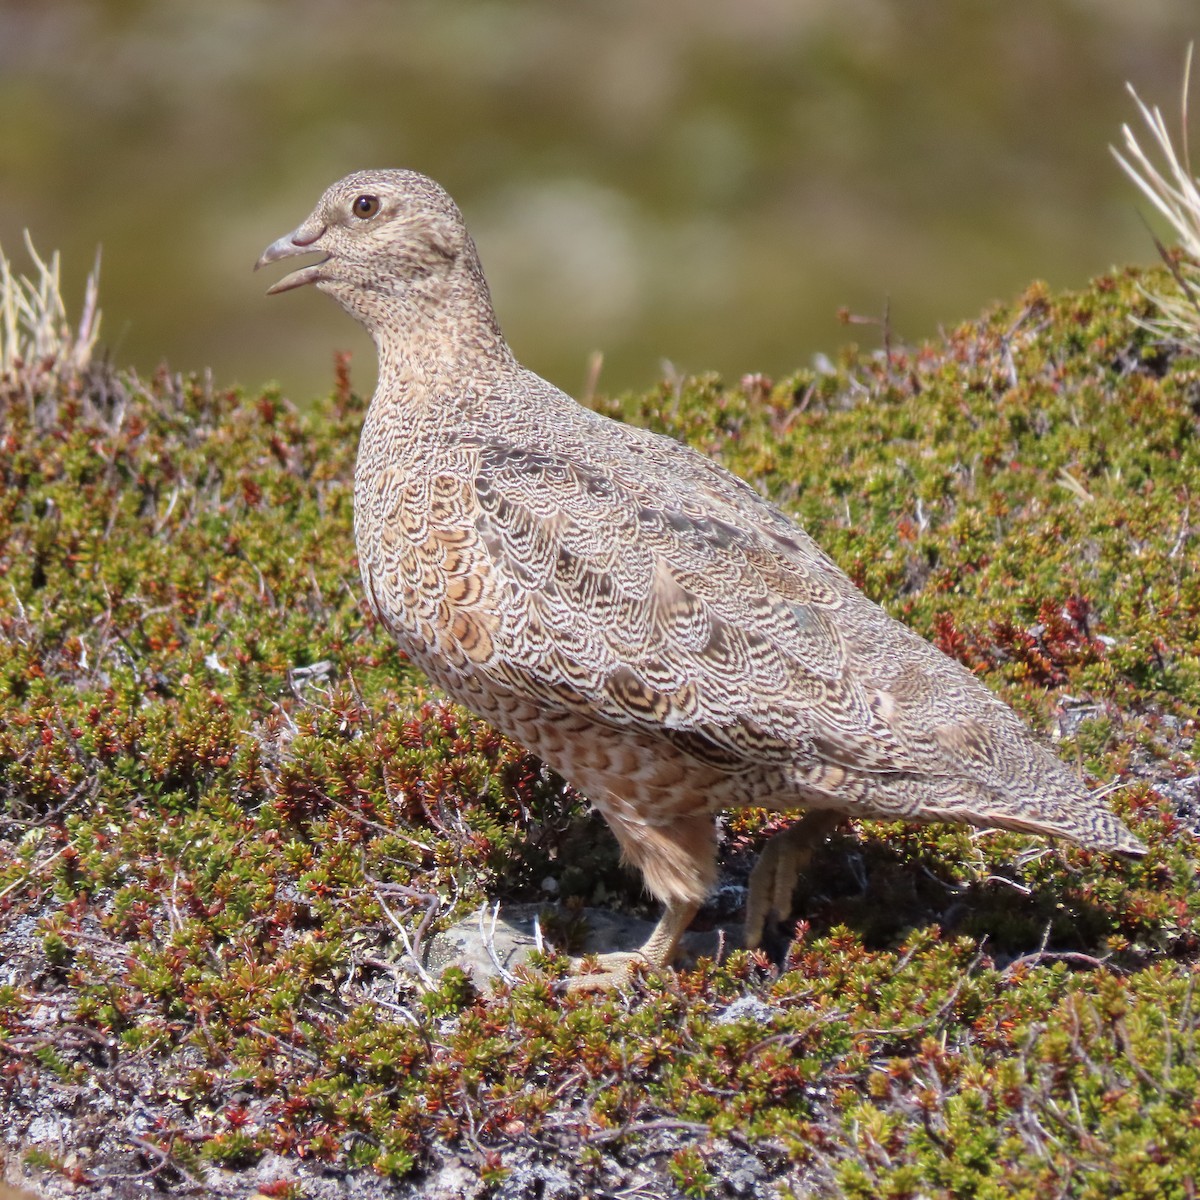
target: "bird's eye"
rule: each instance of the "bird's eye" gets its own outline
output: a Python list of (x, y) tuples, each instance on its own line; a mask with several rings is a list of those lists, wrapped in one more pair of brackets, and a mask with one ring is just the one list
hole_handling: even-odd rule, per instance
[(379, 212), (380, 204), (379, 198), (373, 195), (364, 194), (355, 198), (352, 205), (352, 211), (355, 216), (364, 220), (370, 219)]

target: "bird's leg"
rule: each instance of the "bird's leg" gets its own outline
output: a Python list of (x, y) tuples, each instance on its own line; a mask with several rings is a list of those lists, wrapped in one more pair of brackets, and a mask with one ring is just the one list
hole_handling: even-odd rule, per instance
[(810, 865), (815, 847), (834, 829), (841, 815), (830, 810), (815, 810), (807, 813), (795, 824), (775, 835), (765, 846), (750, 875), (743, 943), (748, 950), (759, 946), (768, 920), (778, 921), (788, 918), (793, 912), (793, 897), (799, 878)]
[[(644, 945), (638, 951), (608, 953), (596, 957), (599, 972), (575, 975), (569, 983), (570, 990), (606, 990), (624, 983), (635, 961), (658, 967), (670, 966), (680, 939), (706, 897), (716, 875), (716, 835), (712, 817), (706, 814), (684, 817), (660, 826), (637, 823), (624, 819), (612, 810), (600, 807), (621, 845), (625, 859), (641, 870), (648, 889), (665, 904), (665, 912)], [(582, 964), (578, 959), (572, 964), (577, 972)]]

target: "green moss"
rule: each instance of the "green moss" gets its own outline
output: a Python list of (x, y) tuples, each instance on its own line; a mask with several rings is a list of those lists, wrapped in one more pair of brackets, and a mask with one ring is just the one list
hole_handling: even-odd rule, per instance
[[(402, 1177), (450, 1146), (497, 1186), (531, 1153), (583, 1170), (599, 1189), (611, 1163), (653, 1162), (664, 1187), (697, 1197), (714, 1191), (731, 1145), (797, 1196), (1184, 1196), (1200, 1162), (1194, 982), (1200, 934), (1193, 786), (1200, 689), (1200, 565), (1194, 512), (1200, 481), (1195, 365), (1150, 342), (1129, 318), (1144, 305), (1135, 273), (1057, 298), (1041, 288), (928, 346), (841, 354), (835, 370), (731, 388), (710, 376), (608, 401), (610, 411), (686, 439), (753, 481), (800, 518), (870, 595), (967, 665), (1097, 779), (1125, 784), (1112, 801), (1152, 851), (1137, 865), (1012, 834), (847, 823), (816, 856), (803, 922), (778, 971), (762, 956), (739, 953), (690, 973), (645, 975), (619, 996), (578, 996), (533, 972), (489, 996), (455, 970), (429, 990), (398, 969), (403, 947), (486, 897), (533, 900), (550, 872), (569, 896), (639, 907), (640, 891), (561, 783), (479, 721), (434, 697), (361, 603), (350, 529), (353, 455), (363, 404), (345, 389), (304, 417), (271, 390), (255, 398), (162, 374), (147, 382), (110, 371), (63, 383), (36, 374), (0, 384), (0, 839), (0, 945), (19, 970), (0, 989), (1, 1104), (17, 1114), (38, 1090), (137, 1073), (154, 1096), (169, 1187), (211, 1162), (238, 1169), (268, 1153)], [(745, 860), (779, 817), (745, 812), (727, 818), (727, 863)], [(64, 1015), (64, 1034), (41, 1019), (45, 1003)], [(571, 911), (556, 920), (569, 943)]]

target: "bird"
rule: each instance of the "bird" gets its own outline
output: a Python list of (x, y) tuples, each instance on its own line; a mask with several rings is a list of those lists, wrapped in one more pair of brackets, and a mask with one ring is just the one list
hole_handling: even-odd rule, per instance
[(641, 948), (574, 963), (572, 986), (594, 990), (622, 986), (638, 962), (664, 968), (717, 879), (717, 814), (747, 805), (803, 815), (767, 843), (749, 879), (744, 945), (759, 947), (768, 922), (788, 917), (796, 884), (823, 839), (845, 818), (959, 823), (1047, 835), (1135, 859), (1147, 848), (979, 679), (866, 597), (807, 532), (748, 483), (685, 444), (588, 409), (516, 361), (501, 331), (475, 243), (455, 202), (437, 182), (412, 170), (356, 171), (330, 186), (298, 228), (267, 246), (255, 268), (298, 256), (321, 256), (276, 281), (268, 295), (311, 285), (335, 299), (372, 336), (379, 359), (378, 384), (365, 414), (355, 466), (353, 523), (363, 589), (383, 625), (435, 686), (541, 759), (598, 809), (664, 913)]

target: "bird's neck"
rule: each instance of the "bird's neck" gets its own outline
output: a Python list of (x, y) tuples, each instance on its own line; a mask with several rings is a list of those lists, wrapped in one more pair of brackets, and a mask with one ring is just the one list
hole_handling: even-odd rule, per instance
[(463, 269), (443, 278), (431, 278), (410, 284), (402, 295), (386, 306), (383, 320), (365, 321), (378, 351), (380, 381), (401, 380), (418, 389), (441, 391), (467, 380), (486, 381), (509, 373), (517, 367), (497, 321), (482, 272), (468, 262)]

